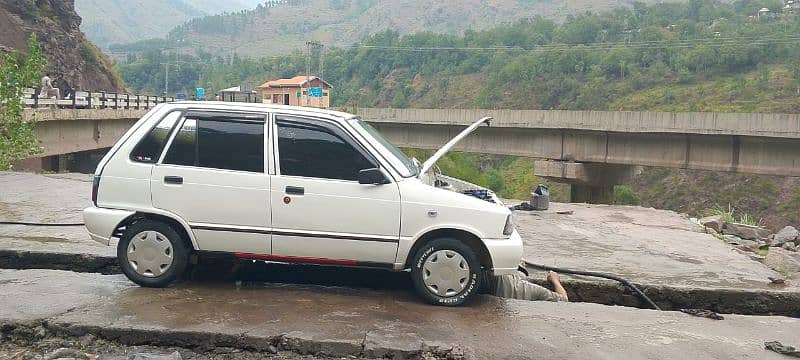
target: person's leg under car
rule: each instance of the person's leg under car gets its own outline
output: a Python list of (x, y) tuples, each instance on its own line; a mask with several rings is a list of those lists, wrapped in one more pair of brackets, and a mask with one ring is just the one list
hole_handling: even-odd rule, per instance
[(560, 283), (557, 273), (550, 272), (547, 278), (557, 291), (553, 291), (529, 281), (525, 275), (521, 273), (510, 275), (490, 276), (487, 282), (489, 293), (494, 295), (500, 297), (532, 301), (568, 301), (567, 295)]

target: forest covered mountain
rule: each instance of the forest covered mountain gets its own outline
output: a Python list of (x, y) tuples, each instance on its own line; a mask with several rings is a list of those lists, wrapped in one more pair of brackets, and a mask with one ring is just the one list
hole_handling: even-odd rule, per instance
[(26, 41), (31, 33), (35, 33), (41, 45), (46, 62), (44, 71), (50, 73), (58, 85), (65, 81), (73, 87), (83, 89), (114, 91), (124, 91), (123, 82), (113, 68), (111, 61), (96, 47), (88, 40), (80, 30), (81, 19), (76, 13), (71, 1), (55, 0), (0, 0), (0, 54), (7, 52), (28, 53)]
[[(750, 112), (799, 112), (800, 106), (800, 14), (786, 9), (780, 0), (739, 0), (732, 3), (709, 0), (692, 0), (683, 4), (635, 5), (631, 8), (571, 17), (562, 22), (537, 17), (460, 35), (425, 32), (403, 35), (396, 31), (385, 31), (371, 36), (357, 45), (329, 50), (325, 56), (325, 79), (334, 85), (333, 106), (454, 108), (564, 109)], [(800, 190), (798, 178), (744, 175), (651, 168), (628, 187), (620, 187), (620, 201), (671, 209), (699, 216), (707, 209), (732, 207), (773, 227), (800, 223)], [(292, 76), (305, 72), (306, 58), (302, 52), (254, 59), (235, 56), (142, 50), (119, 68), (131, 87), (139, 89), (160, 89), (165, 71), (159, 64), (170, 61), (177, 63), (169, 81), (175, 90), (200, 86), (212, 91), (242, 83), (256, 85), (273, 78)], [(526, 198), (532, 186), (541, 180), (532, 176), (533, 159), (497, 158), (467, 154), (453, 154), (440, 164), (448, 172), (496, 189), (505, 197)], [(774, 10), (771, 15), (756, 19), (753, 14), (764, 6)], [(557, 187), (553, 189), (557, 199), (565, 200), (565, 193)]]
[(146, 39), (166, 36), (168, 32), (177, 26), (193, 18), (254, 8), (264, 0), (159, 0), (74, 0), (77, 12), (84, 19), (81, 28), (94, 43), (103, 48), (115, 43), (127, 43)]
[[(469, 30), (481, 30), (516, 20), (538, 16), (555, 19), (560, 19), (589, 11), (602, 11), (633, 4), (631, 0), (441, 0), (431, 1), (409, 0), (271, 0), (252, 10), (197, 18), (190, 20), (169, 33), (166, 46), (179, 48), (185, 51), (203, 51), (215, 54), (236, 54), (247, 57), (283, 54), (300, 48), (309, 40), (319, 41), (328, 46), (348, 46), (368, 36), (388, 30), (395, 31), (402, 35), (426, 31), (438, 33), (457, 34)], [(114, 49), (118, 51), (126, 51), (125, 46)]]

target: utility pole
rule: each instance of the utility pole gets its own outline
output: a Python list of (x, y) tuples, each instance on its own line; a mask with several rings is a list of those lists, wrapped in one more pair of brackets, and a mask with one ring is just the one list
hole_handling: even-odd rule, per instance
[[(310, 98), (310, 87), (311, 55), (311, 50), (312, 42), (307, 40), (306, 44), (307, 48), (306, 61), (306, 88), (305, 105), (308, 106)], [(302, 86), (301, 88), (301, 96), (302, 94)]]
[(169, 64), (167, 61), (165, 64), (165, 86), (164, 95), (167, 96), (168, 92), (168, 72)]
[[(312, 49), (322, 49), (324, 46), (320, 42), (316, 41), (307, 41), (306, 44), (307, 48), (306, 61), (306, 99), (305, 104), (307, 107), (310, 103), (311, 74), (310, 76), (311, 69)], [(320, 65), (319, 70), (320, 76), (320, 80), (322, 80), (322, 73), (324, 64), (322, 58), (322, 51), (320, 51)], [(324, 94), (324, 85), (323, 88), (323, 96)], [(320, 101), (320, 107), (322, 104)], [(322, 98), (319, 100), (322, 101)]]
[(320, 61), (320, 86), (322, 90), (322, 93), (319, 100), (320, 104), (320, 108), (324, 108), (324, 89), (325, 85), (324, 78), (324, 45), (320, 45), (320, 55), (319, 53)]

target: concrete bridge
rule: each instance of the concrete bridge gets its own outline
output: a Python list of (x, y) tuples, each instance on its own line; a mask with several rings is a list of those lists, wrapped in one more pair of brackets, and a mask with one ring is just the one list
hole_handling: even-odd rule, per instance
[[(535, 175), (572, 184), (572, 200), (580, 202), (604, 202), (609, 201), (614, 185), (626, 182), (643, 166), (651, 166), (775, 175), (800, 176), (800, 114), (673, 113), (639, 112), (512, 110), (409, 109), (388, 109), (358, 108), (350, 110), (372, 123), (391, 141), (401, 147), (436, 149), (470, 123), (483, 116), (494, 116), (492, 126), (482, 128), (459, 144), (458, 151), (524, 156), (542, 159), (535, 164)], [(36, 132), (44, 148), (42, 165), (45, 169), (58, 170), (60, 155), (110, 147), (125, 130), (147, 110), (129, 109), (27, 109), (26, 116), (36, 115), (39, 121)]]
[(483, 127), (458, 145), (460, 151), (524, 156), (545, 159), (535, 162), (535, 175), (572, 184), (572, 200), (580, 202), (608, 202), (613, 192), (613, 185), (624, 183), (637, 173), (642, 165), (772, 175), (800, 176), (800, 114), (676, 113), (646, 112), (512, 110), (410, 109), (354, 109), (362, 118), (370, 120), (393, 143), (403, 147), (435, 149), (452, 137), (465, 126), (483, 116), (494, 116), (491, 127)]
[(15, 165), (15, 168), (46, 171), (75, 170), (69, 167), (67, 163), (71, 156), (76, 163), (96, 163), (102, 152), (94, 151), (109, 148), (140, 118), (148, 111), (147, 109), (123, 108), (90, 109), (26, 108), (23, 113), (26, 119), (36, 118), (35, 136), (40, 140), (43, 151), (35, 158), (25, 160)]

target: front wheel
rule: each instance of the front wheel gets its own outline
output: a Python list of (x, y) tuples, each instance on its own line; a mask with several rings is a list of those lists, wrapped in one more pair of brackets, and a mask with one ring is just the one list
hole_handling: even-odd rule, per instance
[(166, 287), (179, 280), (187, 268), (189, 257), (189, 250), (180, 235), (170, 226), (164, 223), (150, 220), (141, 220), (128, 227), (118, 243), (117, 252), (118, 261), (123, 273), (132, 281), (142, 286), (149, 287)]
[(423, 246), (414, 254), (411, 273), (413, 283), (418, 294), (427, 301), (435, 305), (452, 306), (460, 306), (476, 294), (480, 286), (480, 276), (481, 269), (477, 257), (470, 247), (458, 240), (449, 238), (440, 238), (432, 241)]

